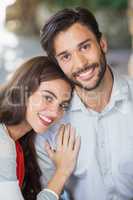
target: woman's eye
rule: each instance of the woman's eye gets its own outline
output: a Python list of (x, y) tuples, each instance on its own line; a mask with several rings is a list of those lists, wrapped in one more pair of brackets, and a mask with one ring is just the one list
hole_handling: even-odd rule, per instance
[(43, 95), (43, 97), (46, 101), (51, 102), (52, 102), (53, 98), (51, 96)]
[(69, 107), (69, 104), (67, 103), (63, 104), (60, 105), (60, 106), (62, 110), (67, 111)]

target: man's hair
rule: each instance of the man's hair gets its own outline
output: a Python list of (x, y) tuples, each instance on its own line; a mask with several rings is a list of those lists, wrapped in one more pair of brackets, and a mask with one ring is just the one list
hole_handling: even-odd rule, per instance
[(87, 9), (77, 7), (79, 8), (71, 9), (64, 9), (58, 12), (49, 19), (46, 23), (41, 30), (40, 35), (41, 40), (41, 44), (43, 48), (47, 53), (49, 57), (56, 61), (54, 57), (54, 52), (53, 43), (55, 36), (57, 36), (61, 31), (65, 31), (66, 30), (75, 23), (77, 22), (87, 27), (88, 27), (88, 29), (92, 31), (98, 41), (100, 41), (102, 33), (99, 31), (99, 27), (97, 22), (93, 14)]

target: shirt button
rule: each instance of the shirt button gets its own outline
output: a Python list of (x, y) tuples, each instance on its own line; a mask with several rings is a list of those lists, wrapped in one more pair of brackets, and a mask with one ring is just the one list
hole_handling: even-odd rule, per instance
[(103, 175), (106, 176), (107, 172), (105, 171), (104, 170)]
[(115, 194), (113, 197), (113, 200), (118, 200), (117, 196)]
[(104, 142), (101, 143), (101, 148), (104, 148)]
[(108, 168), (104, 166), (103, 169), (103, 174), (106, 175), (109, 173), (109, 169)]

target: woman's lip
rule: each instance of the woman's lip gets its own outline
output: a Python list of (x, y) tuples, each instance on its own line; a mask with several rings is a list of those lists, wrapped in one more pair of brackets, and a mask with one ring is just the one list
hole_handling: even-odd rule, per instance
[(88, 80), (92, 78), (94, 74), (95, 67), (93, 67), (83, 72), (79, 73), (76, 77), (77, 79), (84, 80)]
[(48, 126), (54, 121), (52, 119), (43, 115), (40, 115), (39, 113), (39, 118), (44, 125)]

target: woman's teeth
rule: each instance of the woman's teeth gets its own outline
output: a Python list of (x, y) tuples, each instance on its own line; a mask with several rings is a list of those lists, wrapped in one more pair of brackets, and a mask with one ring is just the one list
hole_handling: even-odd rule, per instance
[(52, 123), (53, 120), (43, 115), (39, 114), (39, 117), (45, 122), (50, 123), (48, 124)]

